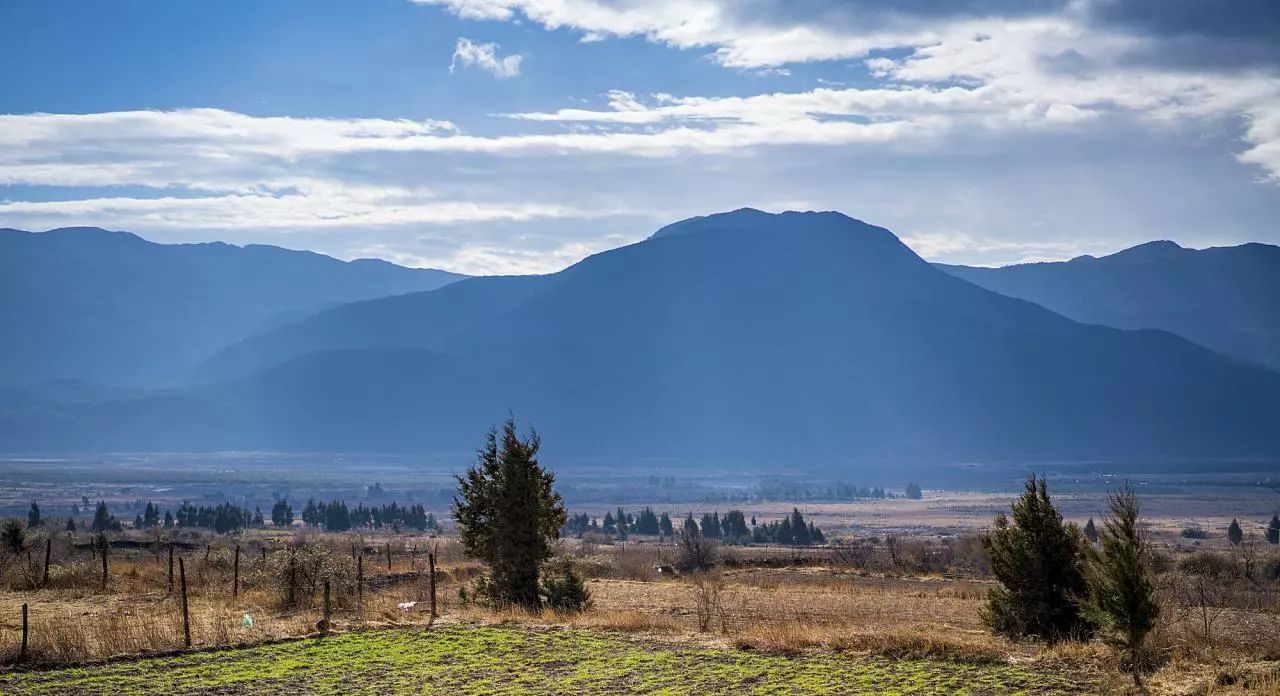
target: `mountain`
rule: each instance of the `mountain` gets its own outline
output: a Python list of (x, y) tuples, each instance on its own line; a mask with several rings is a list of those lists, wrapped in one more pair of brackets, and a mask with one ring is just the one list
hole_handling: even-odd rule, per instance
[(940, 266), (944, 271), (1002, 294), (1031, 301), (1078, 321), (1128, 329), (1149, 328), (1167, 330), (1214, 350), (1280, 370), (1280, 247), (1256, 243), (1199, 250), (1184, 248), (1169, 240), (1146, 243), (1102, 258), (1083, 256), (1067, 262), (1023, 264), (997, 268)]
[(746, 210), (694, 219), (639, 243), (595, 255), (557, 274), (520, 278), (474, 278), (438, 290), (341, 306), (241, 343), (206, 366), (249, 373), (184, 389), (0, 413), (0, 440), (15, 449), (470, 451), (488, 425), (512, 413), (544, 434), (547, 456), (639, 463), (662, 457), (704, 464), (836, 467), (856, 461), (959, 461), (1278, 456), (1280, 448), (1280, 374), (1227, 357), (1163, 331), (1127, 331), (1078, 323), (1029, 302), (1003, 296), (933, 268), (886, 230), (836, 213), (767, 214)]
[(0, 343), (0, 387), (39, 388), (40, 383), (71, 380), (112, 385), (139, 385), (175, 378), (225, 346), (257, 332), (304, 317), (326, 307), (374, 297), (437, 288), (463, 277), (438, 270), (415, 270), (376, 260), (341, 261), (321, 254), (255, 245), (241, 247), (222, 243), (166, 245), (152, 243), (134, 235), (93, 228), (68, 228), (39, 233), (0, 228), (0, 332), (9, 339)]

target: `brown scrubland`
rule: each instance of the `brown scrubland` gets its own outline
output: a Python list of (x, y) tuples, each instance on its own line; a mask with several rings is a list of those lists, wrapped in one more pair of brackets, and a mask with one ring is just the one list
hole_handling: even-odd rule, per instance
[[(1099, 643), (1037, 644), (994, 637), (980, 616), (991, 586), (985, 556), (974, 534), (831, 538), (823, 547), (727, 546), (716, 548), (717, 564), (708, 573), (673, 573), (676, 545), (646, 536), (620, 541), (595, 535), (561, 541), (560, 549), (589, 580), (592, 607), (576, 615), (495, 610), (472, 602), (466, 590), (483, 569), (450, 538), (391, 534), (324, 533), (265, 529), (227, 536), (195, 531), (123, 532), (112, 535), (105, 590), (100, 556), (87, 533), (32, 534), (29, 553), (5, 555), (0, 601), (0, 660), (19, 669), (185, 649), (180, 577), (169, 591), (169, 544), (186, 569), (191, 644), (194, 649), (266, 642), (316, 634), (443, 622), (521, 622), (630, 633), (657, 641), (690, 641), (785, 654), (836, 651), (973, 663), (1017, 662), (1078, 675), (1108, 694), (1131, 690), (1111, 651)], [(1148, 644), (1148, 690), (1155, 694), (1280, 694), (1280, 555), (1252, 532), (1240, 546), (1214, 539), (1189, 543), (1171, 534), (1157, 537), (1155, 558), (1162, 615)], [(428, 553), (435, 558), (438, 617), (431, 618)], [(21, 605), (29, 606), (28, 653), (21, 655)], [(331, 583), (331, 624), (323, 625), (323, 580)], [(240, 547), (239, 588), (235, 586), (235, 546)], [(43, 569), (46, 539), (51, 553), (47, 581)]]

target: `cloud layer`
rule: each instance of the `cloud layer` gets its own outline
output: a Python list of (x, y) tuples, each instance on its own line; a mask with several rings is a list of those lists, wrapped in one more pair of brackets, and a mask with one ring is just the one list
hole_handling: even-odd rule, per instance
[[(1063, 164), (1093, 154), (1099, 180), (1115, 175), (1106, 153), (1131, 143), (1208, 158), (1194, 143), (1209, 140), (1248, 177), (1280, 191), (1280, 7), (1265, 0), (1241, 0), (1232, 12), (1210, 11), (1198, 0), (906, 0), (892, 4), (867, 0), (618, 0), (415, 0), (471, 22), (510, 22), (571, 33), (585, 43), (635, 38), (708, 58), (731, 75), (770, 69), (789, 88), (766, 92), (733, 89), (711, 96), (618, 88), (590, 100), (548, 95), (536, 106), (462, 120), (256, 116), (218, 108), (108, 111), (84, 114), (0, 113), (0, 220), (0, 224), (32, 228), (91, 223), (138, 230), (227, 232), (329, 230), (361, 233), (342, 253), (371, 252), (474, 272), (545, 271), (679, 215), (747, 204), (839, 208), (862, 214), (835, 193), (807, 194), (843, 177), (846, 191), (880, 185), (863, 174), (875, 162), (893, 191), (877, 200), (908, 200), (908, 190), (948, 161), (972, 164), (930, 195), (931, 206), (947, 202), (948, 223), (887, 207), (885, 216), (918, 225), (901, 231), (927, 254), (1018, 260), (1106, 250), (1106, 229), (1071, 242), (1058, 234), (1029, 240), (990, 235), (986, 230), (1022, 225), (1026, 196), (1002, 200), (964, 187), (976, 168), (998, 180), (1007, 162), (1063, 147)], [(521, 54), (502, 55), (498, 45), (458, 37), (449, 71), (477, 68), (504, 80), (521, 74)], [(821, 65), (847, 72), (847, 80), (804, 78), (794, 66)], [(1164, 177), (1165, 160), (1151, 153), (1145, 176)], [(396, 230), (417, 230), (420, 248), (410, 250)], [(742, 175), (766, 160), (770, 169)]]

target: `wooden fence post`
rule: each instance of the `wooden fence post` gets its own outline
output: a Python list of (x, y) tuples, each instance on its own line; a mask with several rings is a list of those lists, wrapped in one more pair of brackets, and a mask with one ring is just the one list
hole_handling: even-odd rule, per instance
[(107, 551), (108, 543), (104, 535), (101, 539), (102, 541), (101, 556), (102, 568), (101, 589), (104, 593), (107, 589), (108, 573), (108, 568)]
[(389, 542), (385, 545), (387, 564), (387, 570), (389, 574), (392, 569), (392, 558), (390, 546)]
[(295, 592), (296, 582), (296, 574), (295, 555), (293, 549), (289, 549), (289, 576), (288, 599), (288, 603), (291, 607), (296, 605), (296, 596)]
[(435, 554), (429, 551), (428, 555), (430, 582), (430, 599), (431, 619), (437, 618), (437, 601), (436, 582), (435, 559)]
[(324, 586), (324, 600), (322, 629), (322, 633), (328, 633), (330, 628), (331, 606), (331, 602), (330, 581), (326, 578)]
[(183, 618), (184, 642), (185, 647), (190, 648), (192, 644), (190, 626), (187, 585), (184, 559), (179, 558), (179, 565), (181, 589), (181, 598)]
[(49, 571), (51, 556), (51, 537), (46, 539), (46, 546), (41, 585), (43, 586), (48, 584), (49, 576)]
[(357, 557), (357, 590), (358, 608), (361, 614), (363, 614), (363, 555)]
[(239, 571), (241, 550), (239, 545), (236, 545), (234, 553), (233, 574), (233, 596), (238, 598), (239, 578)]
[(172, 596), (174, 588), (174, 546), (172, 541), (170, 541), (168, 549), (168, 595)]
[(21, 609), (22, 615), (22, 625), (21, 646), (19, 659), (25, 659), (28, 651), (28, 635), (29, 631), (28, 614), (28, 604), (24, 602)]

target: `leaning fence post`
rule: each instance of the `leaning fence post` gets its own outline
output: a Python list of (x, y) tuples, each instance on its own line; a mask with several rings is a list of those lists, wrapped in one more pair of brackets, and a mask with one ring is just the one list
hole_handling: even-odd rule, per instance
[(21, 608), (22, 616), (22, 631), (21, 640), (20, 659), (25, 659), (28, 651), (28, 634), (29, 630), (28, 617), (28, 604), (24, 603)]
[(428, 556), (430, 580), (430, 599), (431, 619), (437, 618), (437, 601), (436, 584), (435, 555), (433, 552), (429, 552)]
[(184, 646), (190, 648), (192, 643), (190, 627), (189, 614), (187, 585), (184, 560), (179, 557), (179, 565), (181, 589), (181, 599), (183, 616)]
[(234, 553), (233, 574), (233, 597), (238, 597), (240, 556), (241, 550), (239, 545), (236, 545)]
[(330, 628), (331, 604), (330, 581), (326, 578), (324, 586), (324, 612), (322, 624), (322, 633), (327, 633)]
[(47, 585), (49, 578), (49, 571), (51, 556), (51, 537), (46, 539), (46, 545), (44, 562), (41, 585)]

